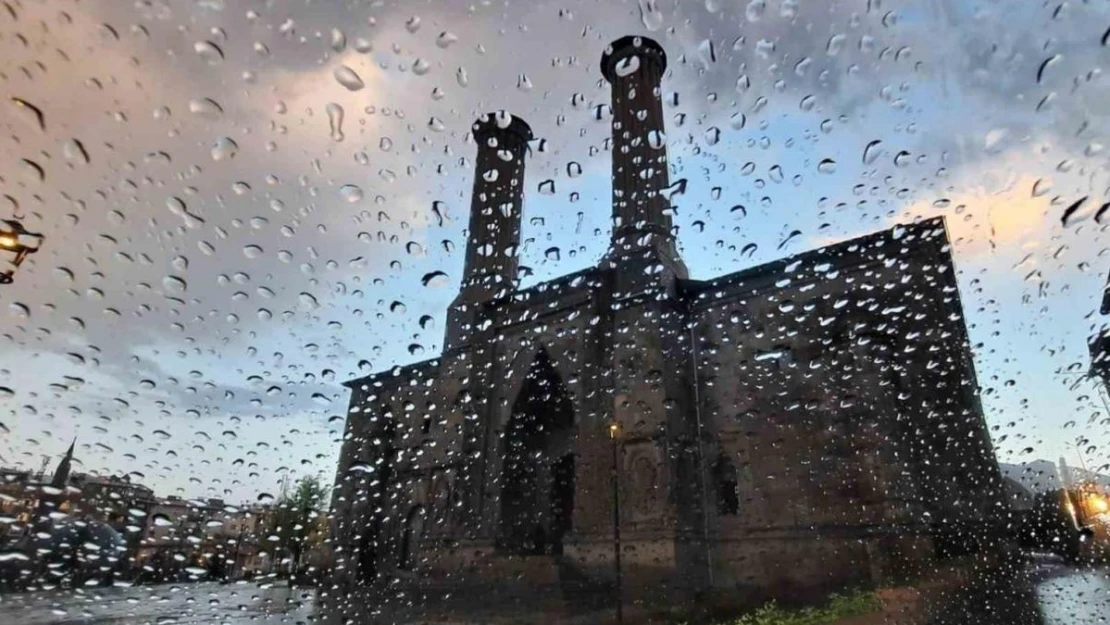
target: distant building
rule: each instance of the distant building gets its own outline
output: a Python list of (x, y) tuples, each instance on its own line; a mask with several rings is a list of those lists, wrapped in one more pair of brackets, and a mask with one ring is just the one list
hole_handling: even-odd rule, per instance
[(9, 565), (0, 567), (0, 585), (7, 587), (24, 587), (107, 583), (128, 571), (136, 551), (142, 528), (133, 521), (145, 516), (139, 508), (151, 498), (151, 490), (122, 478), (105, 478), (72, 472), (76, 440), (67, 450), (49, 480), (29, 472), (6, 470), (0, 472), (0, 505), (5, 513), (0, 519), (0, 525), (6, 526), (0, 541), (0, 549), (19, 556)]
[(1046, 460), (1036, 460), (1020, 464), (1000, 463), (1000, 468), (1004, 476), (1013, 480), (1036, 494), (1061, 489), (1063, 485), (1057, 464)]
[(1009, 477), (1003, 477), (1003, 484), (1005, 497), (1011, 509), (1018, 512), (1024, 512), (1032, 509), (1035, 504), (1035, 497), (1033, 492), (1014, 479)]
[(757, 600), (773, 593), (802, 596), (860, 582), (886, 583), (909, 571), (929, 570), (937, 560), (989, 546), (999, 537), (1003, 492), (980, 402), (945, 223), (938, 219), (905, 225), (710, 280), (691, 279), (675, 244), (661, 92), (667, 54), (650, 38), (627, 37), (614, 42), (602, 57), (601, 72), (612, 87), (613, 227), (610, 249), (598, 266), (525, 289), (516, 289), (529, 126), (505, 113), (484, 117), (472, 127), (478, 149), (462, 289), (448, 311), (444, 352), (440, 357), (349, 381), (352, 394), (332, 501), (336, 583), (345, 588), (391, 580), (482, 589), (471, 593), (491, 602), (521, 583), (526, 597), (559, 596), (559, 591), (612, 589), (619, 570), (627, 600), (676, 603), (709, 593), (730, 600)]
[(272, 512), (271, 507), (262, 505), (232, 506), (218, 499), (187, 500), (172, 496), (158, 500), (148, 511), (143, 538), (138, 553), (138, 562), (151, 573), (178, 574), (188, 566), (199, 566), (215, 555), (227, 561), (227, 576), (237, 577), (271, 572), (275, 567), (266, 538), (267, 525)]

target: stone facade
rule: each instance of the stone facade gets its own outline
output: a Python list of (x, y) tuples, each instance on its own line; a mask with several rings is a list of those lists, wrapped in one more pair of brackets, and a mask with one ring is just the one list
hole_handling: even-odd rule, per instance
[(352, 394), (332, 504), (336, 583), (343, 587), (404, 578), (431, 585), (483, 582), (493, 590), (523, 579), (534, 589), (545, 575), (554, 583), (612, 588), (617, 576), (614, 527), (618, 527), (622, 592), (629, 600), (681, 601), (714, 592), (755, 600), (772, 592), (808, 594), (856, 582), (881, 582), (969, 549), (994, 533), (1000, 479), (983, 416), (945, 226), (939, 219), (902, 226), (707, 281), (690, 279), (675, 244), (667, 191), (669, 186), (660, 85), (666, 70), (666, 53), (650, 39), (626, 37), (613, 43), (602, 56), (602, 72), (613, 88), (613, 228), (611, 249), (596, 267), (525, 289), (515, 287), (529, 126), (505, 114), (486, 116), (473, 126), (478, 153), (463, 285), (449, 312), (442, 356), (347, 382)]

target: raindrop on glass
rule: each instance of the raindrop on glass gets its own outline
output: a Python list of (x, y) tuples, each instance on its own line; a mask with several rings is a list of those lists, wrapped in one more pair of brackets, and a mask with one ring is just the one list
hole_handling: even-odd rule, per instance
[(330, 102), (324, 107), (328, 118), (330, 134), (329, 135), (331, 139), (337, 142), (343, 141), (344, 137), (343, 131), (344, 109), (338, 103)]
[(225, 136), (218, 139), (213, 145), (210, 151), (211, 157), (214, 161), (230, 160), (236, 156), (238, 152), (238, 146), (236, 142), (230, 138)]
[(208, 64), (213, 65), (221, 63), (224, 59), (224, 54), (220, 47), (210, 41), (199, 41), (194, 44), (194, 50), (196, 54)]
[(361, 201), (363, 198), (363, 190), (359, 186), (352, 184), (345, 184), (339, 188), (339, 194), (347, 203), (355, 203)]
[(346, 88), (351, 91), (359, 91), (365, 86), (362, 80), (355, 71), (345, 65), (342, 65), (334, 71), (334, 76), (337, 82)]

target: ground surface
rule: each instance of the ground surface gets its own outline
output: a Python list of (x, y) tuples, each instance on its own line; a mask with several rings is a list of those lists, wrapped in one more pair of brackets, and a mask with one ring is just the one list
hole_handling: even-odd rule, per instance
[[(0, 596), (0, 623), (7, 625), (204, 625), (217, 624), (240, 625), (292, 624), (317, 622), (321, 610), (314, 591), (281, 587), (261, 588), (253, 584), (203, 584), (122, 588), (96, 588), (83, 591), (57, 591)], [(1020, 621), (1042, 625), (1072, 625), (1105, 624), (1110, 616), (1110, 568), (1082, 569), (1066, 566), (1059, 561), (1043, 558), (1030, 563), (1028, 574), (1033, 583), (1025, 605), (1015, 605), (1012, 599), (1003, 600), (1006, 605), (1025, 617)], [(984, 606), (992, 603), (971, 595), (940, 622), (961, 622), (979, 625), (1011, 625), (1014, 614), (1004, 615)]]

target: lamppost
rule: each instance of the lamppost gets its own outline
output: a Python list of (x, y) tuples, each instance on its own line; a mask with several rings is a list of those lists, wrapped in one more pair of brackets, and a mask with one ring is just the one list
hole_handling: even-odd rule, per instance
[(44, 237), (40, 234), (27, 231), (19, 221), (11, 220), (0, 220), (0, 284), (10, 284), (13, 280), (13, 275), (28, 254), (37, 251)]
[(622, 571), (621, 558), (620, 517), (619, 466), (619, 444), (620, 426), (618, 422), (614, 421), (608, 425), (608, 430), (611, 441), (612, 455), (611, 481), (613, 550), (615, 573), (615, 611), (617, 623), (623, 623)]

